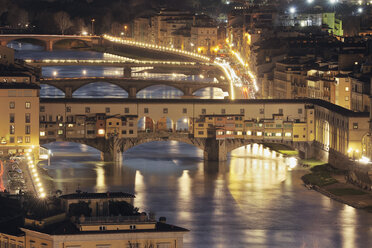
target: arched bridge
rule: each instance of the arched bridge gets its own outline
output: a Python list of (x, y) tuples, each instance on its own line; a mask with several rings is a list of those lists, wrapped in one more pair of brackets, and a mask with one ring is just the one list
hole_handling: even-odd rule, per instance
[[(40, 145), (58, 141), (68, 141), (87, 145), (97, 149), (101, 152), (105, 161), (120, 161), (122, 157), (122, 153), (138, 145), (155, 141), (177, 141), (192, 145), (204, 151), (204, 160), (211, 161), (226, 161), (228, 153), (238, 148), (249, 144), (258, 143), (268, 144), (268, 141), (261, 141), (246, 139), (232, 139), (218, 140), (214, 138), (196, 138), (192, 135), (188, 133), (158, 131), (150, 133), (142, 132), (138, 133), (137, 137), (131, 138), (120, 138), (112, 137), (108, 139), (102, 138), (96, 138), (92, 139), (86, 138), (74, 138), (64, 139), (60, 137), (59, 139), (40, 139)], [(309, 153), (311, 150), (311, 145), (307, 142), (287, 142), (279, 141), (277, 142), (282, 143), (294, 149), (296, 149), (303, 153), (304, 157), (308, 157), (313, 155)]]
[(129, 98), (136, 98), (136, 94), (141, 90), (151, 86), (158, 85), (164, 85), (173, 87), (182, 91), (185, 97), (189, 96), (190, 97), (199, 89), (211, 87), (220, 88), (222, 91), (231, 93), (229, 84), (223, 82), (221, 83), (211, 83), (192, 81), (159, 80), (151, 79), (150, 80), (130, 78), (112, 77), (87, 77), (85, 78), (60, 78), (56, 79), (50, 78), (44, 78), (40, 80), (40, 84), (45, 84), (53, 86), (59, 89), (64, 92), (66, 98), (72, 98), (72, 94), (77, 90), (82, 87), (89, 84), (97, 82), (106, 82), (118, 86), (122, 89), (128, 92)]
[(101, 43), (101, 37), (99, 36), (91, 36), (69, 35), (50, 35), (30, 34), (2, 34), (4, 35), (0, 35), (0, 44), (3, 46), (7, 46), (8, 43), (15, 40), (30, 39), (32, 39), (40, 41), (44, 43), (45, 45), (46, 50), (50, 51), (53, 50), (53, 45), (57, 42), (63, 40), (78, 40), (86, 42), (86, 43), (91, 45), (93, 44), (97, 44), (97, 45)]

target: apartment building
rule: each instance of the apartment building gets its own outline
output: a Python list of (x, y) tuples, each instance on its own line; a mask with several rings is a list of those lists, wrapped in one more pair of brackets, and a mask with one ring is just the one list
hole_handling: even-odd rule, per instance
[(10, 153), (26, 152), (33, 147), (39, 147), (39, 92), (40, 88), (37, 84), (18, 82), (14, 82), (11, 79), (11, 82), (0, 82), (0, 103), (1, 105), (0, 114), (3, 118), (0, 124), (0, 153), (4, 155)]

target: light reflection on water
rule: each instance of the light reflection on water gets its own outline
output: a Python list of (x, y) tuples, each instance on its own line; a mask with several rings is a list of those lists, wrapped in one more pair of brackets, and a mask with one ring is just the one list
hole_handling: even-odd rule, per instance
[(90, 147), (86, 152), (81, 152), (81, 146), (73, 143), (56, 143), (48, 145), (53, 151), (52, 165), (48, 168), (51, 175), (56, 178), (56, 186), (66, 192), (73, 192), (78, 186), (85, 191), (126, 191), (136, 194), (135, 205), (145, 212), (155, 212), (157, 217), (166, 216), (168, 221), (192, 230), (185, 238), (185, 247), (368, 247), (372, 237), (371, 214), (345, 206), (304, 187), (300, 178), (305, 172), (299, 168), (289, 171), (284, 159), (268, 159), (254, 155), (244, 147), (235, 150), (231, 153), (229, 161), (224, 163), (203, 162), (203, 152), (190, 145), (174, 142), (153, 142), (138, 146), (125, 153), (123, 165), (99, 162), (99, 152)]
[[(369, 247), (372, 242), (372, 221), (371, 214), (345, 206), (304, 187), (300, 178), (305, 172), (297, 168), (290, 172), (283, 159), (272, 159), (253, 152), (253, 147), (235, 149), (231, 154), (229, 161), (218, 163), (203, 161), (203, 152), (190, 145), (174, 142), (154, 142), (135, 147), (124, 154), (124, 165), (100, 162), (100, 152), (87, 146), (65, 142), (46, 145), (55, 153), (50, 167), (45, 166), (54, 179), (56, 189), (60, 189), (65, 193), (72, 193), (78, 188), (89, 192), (122, 191), (136, 194), (135, 205), (143, 211), (156, 213), (157, 217), (166, 216), (169, 223), (175, 224), (192, 230), (185, 237), (185, 248), (230, 247), (343, 247)], [(101, 58), (101, 54), (88, 52), (70, 51), (59, 51), (49, 52), (33, 50), (18, 52), (17, 57), (42, 58), (65, 57), (80, 58), (86, 57)], [(111, 91), (106, 88), (97, 90), (97, 85), (91, 85), (87, 92), (105, 91), (110, 96), (116, 89)], [(215, 89), (198, 93), (205, 97), (215, 97), (216, 93)], [(179, 97), (178, 93), (161, 93), (175, 97)], [(47, 86), (44, 91), (54, 94)], [(152, 92), (146, 92), (144, 96), (150, 97)]]

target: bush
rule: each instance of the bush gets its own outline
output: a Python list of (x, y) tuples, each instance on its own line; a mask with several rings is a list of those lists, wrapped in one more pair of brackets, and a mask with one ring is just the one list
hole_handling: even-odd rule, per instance
[(331, 172), (334, 172), (338, 169), (333, 168), (331, 165), (327, 164), (324, 165), (321, 165), (311, 168), (312, 173), (304, 175), (302, 179), (306, 184), (310, 184), (319, 186), (320, 187), (329, 185), (339, 182), (335, 179), (331, 177)]

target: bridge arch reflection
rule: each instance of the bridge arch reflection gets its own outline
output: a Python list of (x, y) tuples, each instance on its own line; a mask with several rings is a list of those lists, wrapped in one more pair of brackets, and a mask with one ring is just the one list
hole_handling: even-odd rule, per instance
[(95, 98), (102, 98), (107, 97), (108, 94), (111, 97), (117, 97), (128, 98), (128, 93), (126, 90), (112, 82), (90, 82), (77, 89), (72, 91), (72, 96), (74, 97)]
[(137, 90), (138, 90), (136, 94), (137, 98), (179, 98), (183, 96), (184, 94), (183, 90), (174, 86), (170, 86), (162, 84), (159, 83), (159, 84), (147, 86), (142, 88), (138, 88)]

